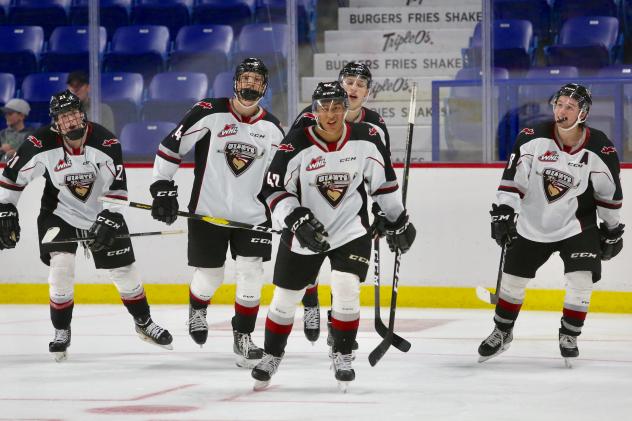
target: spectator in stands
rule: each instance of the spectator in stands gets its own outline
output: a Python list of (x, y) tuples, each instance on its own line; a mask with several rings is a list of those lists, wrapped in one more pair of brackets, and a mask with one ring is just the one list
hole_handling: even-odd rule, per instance
[[(70, 73), (67, 78), (67, 88), (81, 100), (85, 112), (88, 117), (90, 116), (91, 103), (90, 102), (90, 87), (88, 74), (83, 71), (79, 70)], [(102, 103), (101, 102), (99, 119), (96, 121), (113, 133), (117, 133), (114, 126), (114, 117), (113, 112), (109, 105)]]
[(1, 110), (6, 120), (7, 128), (0, 131), (0, 161), (5, 162), (13, 156), (18, 148), (26, 138), (31, 134), (33, 130), (25, 126), (25, 120), (30, 111), (30, 105), (24, 100), (15, 98), (9, 100)]

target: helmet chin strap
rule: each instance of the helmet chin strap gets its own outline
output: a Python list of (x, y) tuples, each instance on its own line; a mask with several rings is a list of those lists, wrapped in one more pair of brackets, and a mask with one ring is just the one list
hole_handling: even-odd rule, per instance
[(249, 106), (244, 104), (239, 97), (239, 95), (235, 94), (234, 97), (239, 104), (243, 107), (247, 109), (251, 109), (258, 106), (263, 97), (259, 97), (254, 103), (253, 105), (249, 105)]
[(577, 118), (577, 119), (573, 125), (572, 126), (568, 128), (564, 128), (558, 125), (558, 129), (564, 132), (567, 132), (575, 129), (578, 125), (578, 124), (583, 123), (587, 120), (585, 119), (582, 120), (580, 117), (581, 115), (581, 113), (580, 113)]

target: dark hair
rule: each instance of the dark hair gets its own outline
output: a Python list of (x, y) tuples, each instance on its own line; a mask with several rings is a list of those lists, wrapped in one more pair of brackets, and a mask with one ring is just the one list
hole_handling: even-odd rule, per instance
[(89, 84), (89, 77), (87, 73), (81, 70), (77, 70), (70, 73), (69, 74), (67, 78), (66, 83), (68, 85), (76, 84), (77, 83), (81, 85)]

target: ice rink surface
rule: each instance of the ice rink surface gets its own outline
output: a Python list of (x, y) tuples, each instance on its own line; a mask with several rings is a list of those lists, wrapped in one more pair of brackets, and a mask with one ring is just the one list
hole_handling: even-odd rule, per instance
[[(174, 334), (173, 352), (142, 342), (133, 331), (132, 320), (122, 305), (75, 305), (71, 344), (67, 362), (56, 363), (46, 347), (53, 335), (47, 305), (2, 305), (0, 315), (0, 420), (303, 420), (632, 420), (632, 315), (590, 314), (579, 342), (580, 356), (572, 369), (566, 369), (559, 354), (557, 336), (560, 312), (523, 312), (518, 319), (513, 346), (501, 356), (481, 364), (477, 363), (477, 346), (492, 330), (492, 310), (398, 310), (397, 332), (413, 344), (408, 354), (392, 347), (376, 367), (370, 367), (366, 357), (381, 339), (373, 330), (373, 309), (363, 307), (358, 356), (354, 364), (356, 378), (345, 395), (339, 392), (329, 364), (324, 332), (313, 347), (302, 333), (302, 309), (298, 310), (294, 331), (290, 337), (284, 359), (268, 390), (254, 393), (250, 371), (234, 366), (231, 325), (232, 306), (210, 306), (208, 318), (211, 330), (207, 344), (201, 349), (189, 338), (185, 323), (188, 312), (186, 306), (152, 306), (153, 319)], [(263, 321), (268, 308), (262, 308), (253, 341), (263, 346)]]

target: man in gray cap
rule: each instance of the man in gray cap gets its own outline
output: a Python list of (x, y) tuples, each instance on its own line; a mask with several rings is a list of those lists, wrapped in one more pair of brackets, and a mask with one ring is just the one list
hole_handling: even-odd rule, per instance
[(25, 126), (25, 120), (30, 111), (30, 105), (24, 100), (15, 98), (9, 100), (4, 107), (0, 108), (6, 120), (7, 128), (0, 131), (0, 161), (5, 162), (12, 157), (15, 152), (22, 143), (34, 130)]

